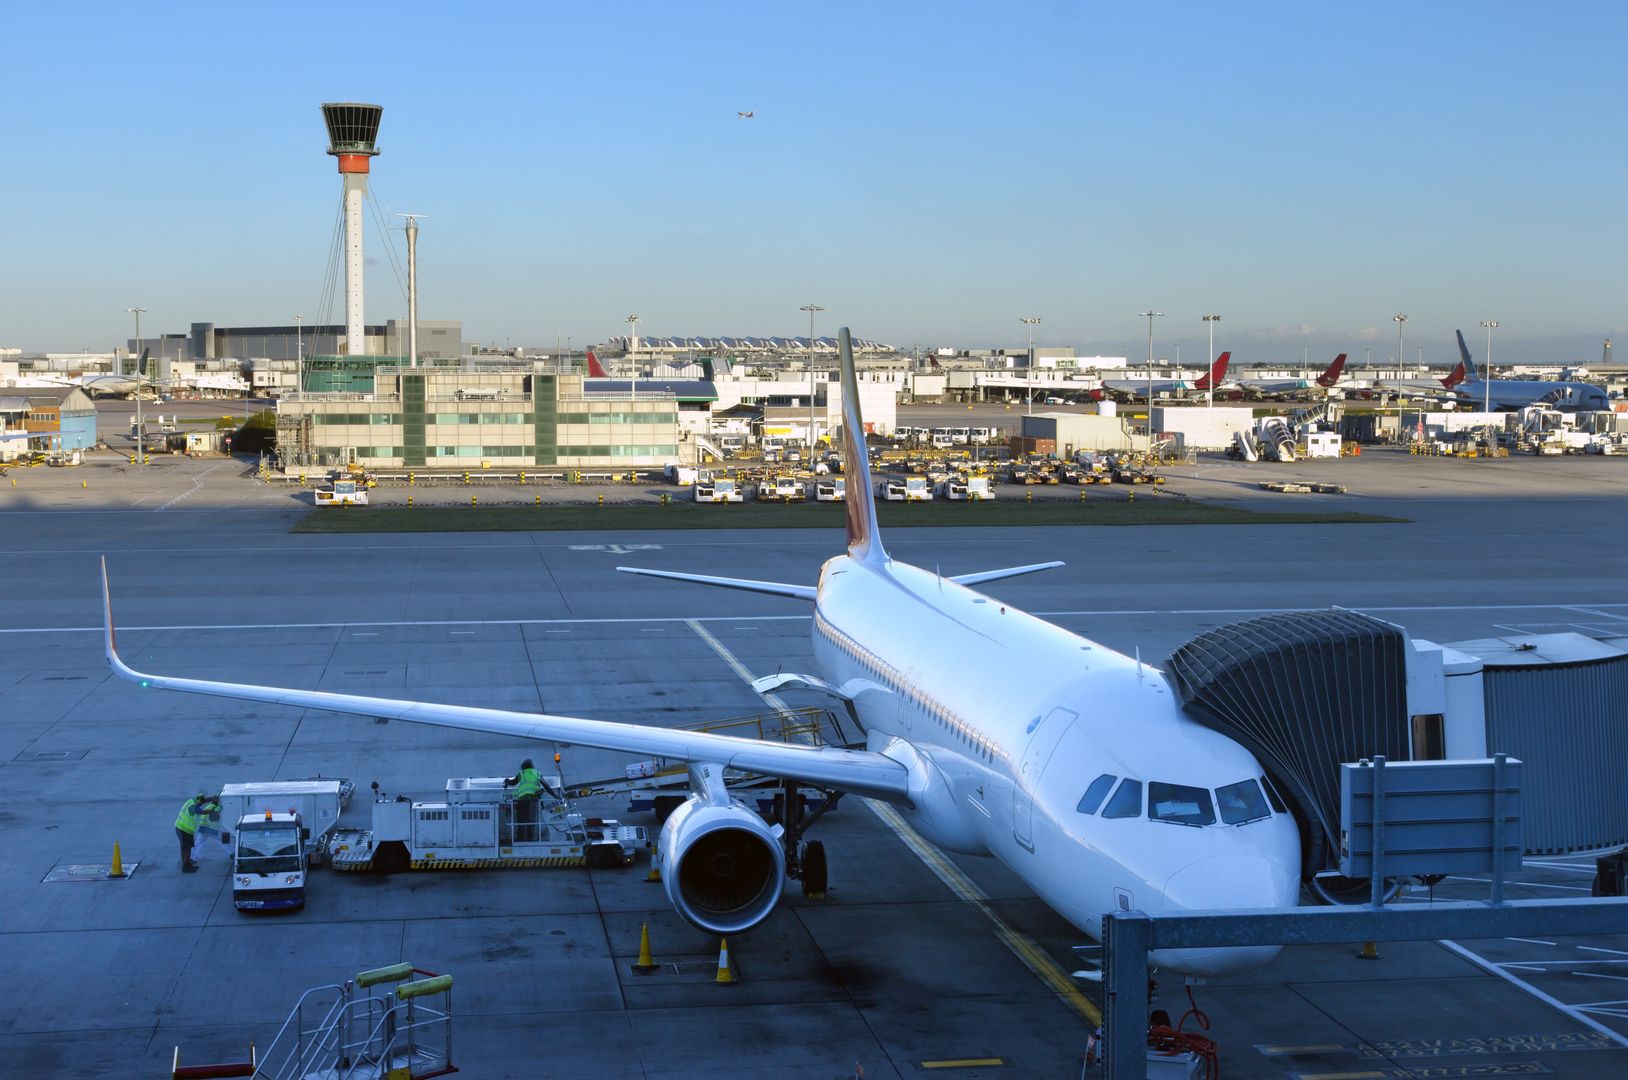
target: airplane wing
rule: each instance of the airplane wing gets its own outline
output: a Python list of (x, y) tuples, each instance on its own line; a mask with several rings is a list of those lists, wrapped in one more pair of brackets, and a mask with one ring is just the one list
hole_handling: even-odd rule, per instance
[(816, 600), (816, 588), (811, 586), (712, 576), (678, 572), (619, 566), (615, 568), (618, 572), (683, 581), (811, 601)]
[(972, 586), (1064, 566), (1063, 560), (1040, 563), (953, 576), (949, 579), (964, 586)]
[(730, 768), (799, 780), (898, 803), (906, 799), (906, 770), (900, 763), (880, 753), (764, 741), (733, 736), (545, 714), (290, 689), (148, 674), (131, 669), (117, 654), (105, 557), (102, 564), (106, 655), (113, 672), (120, 677), (146, 687), (402, 721), (693, 762), (709, 762)]

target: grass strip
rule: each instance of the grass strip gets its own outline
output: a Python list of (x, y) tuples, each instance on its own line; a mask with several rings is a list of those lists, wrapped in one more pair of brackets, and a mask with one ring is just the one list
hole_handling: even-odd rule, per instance
[[(842, 528), (844, 520), (843, 506), (829, 503), (777, 504), (699, 504), (676, 501), (667, 505), (653, 503), (596, 505), (564, 504), (538, 506), (435, 506), (314, 509), (292, 527), (294, 533), (581, 531), (747, 528)], [(1257, 511), (1199, 501), (1145, 498), (1134, 501), (1101, 499), (1080, 502), (882, 503), (877, 507), (882, 527), (1053, 526), (1344, 524), (1400, 523), (1407, 519), (1342, 511)]]

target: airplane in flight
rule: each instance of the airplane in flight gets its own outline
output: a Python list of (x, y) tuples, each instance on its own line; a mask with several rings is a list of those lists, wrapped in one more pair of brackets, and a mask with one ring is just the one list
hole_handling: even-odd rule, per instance
[(1485, 378), (1474, 362), (1461, 331), (1456, 331), (1461, 358), (1460, 368), (1466, 372), (1466, 377), (1452, 388), (1461, 407), (1494, 411), (1516, 411), (1531, 405), (1547, 405), (1561, 411), (1605, 411), (1612, 408), (1607, 393), (1601, 386), (1578, 381), (1557, 381)]
[(750, 110), (748, 111), (739, 111), (737, 114), (738, 118), (745, 119), (750, 119), (755, 117), (755, 110)]
[(1098, 398), (1111, 394), (1133, 399), (1145, 399), (1151, 394), (1155, 396), (1177, 396), (1189, 391), (1220, 390), (1230, 359), (1230, 351), (1222, 352), (1206, 374), (1192, 381), (1170, 379), (1156, 380), (1128, 378), (1103, 380)]
[[(769, 918), (781, 896), (790, 865), (806, 868), (816, 841), (788, 852), (798, 828), (769, 823), (724, 787), (725, 769), (760, 773), (890, 803), (925, 839), (945, 850), (996, 858), (1075, 928), (1100, 941), (1102, 915), (1115, 910), (1165, 912), (1218, 908), (1292, 908), (1302, 885), (1299, 831), (1249, 750), (1185, 713), (1159, 670), (976, 591), (976, 586), (1062, 565), (1050, 562), (947, 576), (892, 559), (879, 530), (849, 330), (839, 331), (843, 412), (842, 447), (851, 496), (846, 505), (847, 550), (823, 563), (816, 584), (768, 582), (649, 568), (617, 567), (629, 573), (782, 597), (812, 605), (813, 672), (771, 674), (753, 683), (760, 694), (802, 689), (839, 699), (866, 733), (865, 749), (819, 747), (622, 722), (151, 674), (133, 668), (117, 653), (105, 557), (103, 575), (106, 658), (116, 674), (141, 686), (417, 723), (687, 761), (691, 795), (665, 820), (654, 857), (668, 898), (681, 916), (703, 931), (732, 936)], [(1154, 951), (1150, 964), (1203, 977), (1259, 966), (1279, 951), (1272, 945)]]
[(1327, 390), (1336, 387), (1347, 359), (1347, 353), (1340, 353), (1324, 372), (1312, 380), (1300, 379), (1273, 379), (1239, 380), (1237, 385), (1246, 392), (1257, 395), (1278, 397), (1294, 395), (1317, 389)]

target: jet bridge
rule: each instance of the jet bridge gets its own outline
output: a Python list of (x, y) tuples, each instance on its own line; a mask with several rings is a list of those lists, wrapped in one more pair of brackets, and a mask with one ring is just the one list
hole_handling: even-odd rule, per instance
[(1308, 878), (1337, 866), (1340, 836), (1340, 764), (1380, 755), (1399, 762), (1411, 758), (1406, 687), (1407, 638), (1398, 627), (1351, 611), (1331, 610), (1274, 614), (1218, 628), (1194, 638), (1171, 655), (1166, 674), (1187, 714), (1243, 744), (1260, 760), (1277, 788), (1291, 804), (1301, 827), (1304, 875)]

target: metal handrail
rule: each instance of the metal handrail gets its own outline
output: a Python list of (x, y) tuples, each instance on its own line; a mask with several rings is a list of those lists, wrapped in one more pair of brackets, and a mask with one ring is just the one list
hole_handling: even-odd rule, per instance
[(270, 1043), (256, 1068), (255, 1077), (269, 1077), (275, 1080), (303, 1075), (303, 1071), (273, 1071), (272, 1066), (278, 1046), (293, 1023), (296, 1044), (288, 1062), (297, 1065), (303, 1064), (304, 1036), (308, 1033), (303, 1024), (303, 1013), (307, 998), (314, 994), (330, 990), (336, 992), (336, 999), (326, 1010), (320, 1023), (310, 1031), (319, 1033), (330, 1027), (336, 1028), (341, 1011), (346, 1003), (346, 986), (342, 984), (329, 984), (312, 988), (303, 993)]

